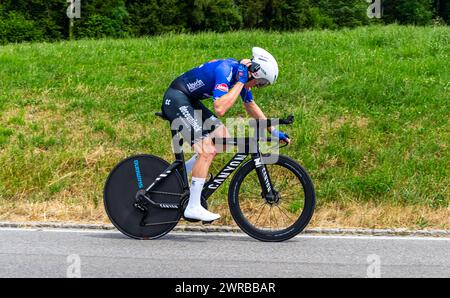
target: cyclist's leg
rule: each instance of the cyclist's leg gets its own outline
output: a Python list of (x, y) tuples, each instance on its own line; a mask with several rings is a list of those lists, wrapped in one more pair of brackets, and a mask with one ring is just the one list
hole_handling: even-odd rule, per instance
[[(197, 111), (201, 112), (203, 126), (203, 130), (205, 130), (210, 133), (211, 138), (227, 138), (230, 136), (226, 127), (222, 123), (216, 116), (213, 112), (211, 112), (208, 108), (204, 106), (200, 100), (191, 102), (196, 112)], [(186, 169), (188, 174), (191, 174), (196, 161), (198, 158), (197, 152), (193, 157), (186, 162)], [(225, 147), (221, 144), (216, 144), (216, 152), (220, 153), (225, 151)]]
[(171, 122), (172, 130), (180, 131), (185, 141), (192, 145), (203, 138), (203, 137), (208, 135), (208, 132), (204, 132), (202, 128), (202, 118), (195, 113), (195, 109), (192, 104), (191, 100), (185, 94), (178, 90), (169, 88), (164, 95), (162, 110), (167, 119)]
[(204, 138), (193, 145), (193, 147), (198, 156), (192, 171), (192, 177), (203, 178), (201, 179), (206, 179), (208, 175), (209, 168), (213, 160), (217, 153), (216, 149), (212, 140), (209, 136)]
[[(229, 132), (225, 125), (222, 124), (213, 131), (210, 135), (212, 138), (219, 139), (229, 138), (231, 137)], [(225, 144), (217, 143), (215, 144), (217, 153), (221, 153), (226, 152), (226, 146)]]
[[(229, 138), (230, 136), (229, 132), (225, 125), (218, 119), (216, 115), (201, 103), (201, 100), (193, 103), (195, 110), (200, 110), (202, 113), (203, 129), (209, 133), (209, 135), (212, 139), (217, 138)], [(219, 153), (225, 152), (225, 146), (222, 144), (215, 144), (216, 152)]]
[(203, 129), (202, 122), (202, 118), (198, 112), (196, 113), (192, 102), (187, 96), (175, 89), (169, 89), (164, 96), (163, 111), (165, 115), (172, 123), (172, 127), (177, 129), (181, 126), (181, 133), (185, 141), (189, 141), (198, 155), (193, 170), (192, 180), (189, 203), (185, 211), (185, 217), (195, 219), (206, 221), (212, 221), (220, 218), (220, 215), (214, 214), (203, 208), (201, 204), (201, 193), (207, 177), (209, 168), (216, 154), (215, 148), (211, 138), (209, 136), (209, 132)]
[(208, 172), (210, 166), (216, 154), (216, 150), (212, 140), (210, 137), (206, 136), (193, 145), (194, 150), (197, 152), (198, 156), (192, 171), (192, 181), (190, 191), (190, 196), (188, 205), (186, 208), (184, 215), (187, 218), (195, 219), (210, 222), (220, 218), (220, 214), (215, 214), (205, 209), (201, 204), (201, 196)]
[[(193, 106), (198, 115), (201, 113), (202, 123), (202, 137), (200, 141), (194, 140), (193, 148), (197, 153), (198, 155), (195, 161), (192, 172), (192, 190), (191, 194), (195, 203), (201, 197), (201, 193), (212, 162), (215, 156), (217, 151), (212, 139), (211, 133), (217, 126), (224, 127), (218, 118), (198, 100), (192, 103)], [(192, 212), (193, 209), (187, 208), (185, 213), (185, 217), (192, 218), (201, 219), (205, 221), (210, 221), (218, 219), (220, 215), (209, 212), (205, 215), (204, 208), (197, 208), (197, 212)], [(199, 217), (194, 216), (199, 214), (203, 214)], [(196, 205), (202, 207), (199, 203)], [(197, 189), (193, 188), (197, 187)]]

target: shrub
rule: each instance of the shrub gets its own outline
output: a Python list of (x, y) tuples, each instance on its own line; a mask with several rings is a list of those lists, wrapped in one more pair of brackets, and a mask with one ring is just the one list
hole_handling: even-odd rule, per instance
[(33, 21), (25, 19), (25, 17), (19, 13), (15, 12), (9, 12), (3, 16), (0, 20), (0, 44), (4, 44), (12, 42), (21, 42), (36, 41), (40, 41), (44, 40), (44, 33)]

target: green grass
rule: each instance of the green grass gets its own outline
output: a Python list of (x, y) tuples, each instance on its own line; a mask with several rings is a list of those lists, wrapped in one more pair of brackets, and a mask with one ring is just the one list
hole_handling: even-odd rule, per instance
[[(364, 27), (352, 30), (288, 33), (240, 32), (223, 34), (173, 35), (143, 39), (110, 40), (10, 45), (0, 48), (0, 204), (51, 201), (68, 196), (76, 203), (88, 201), (101, 209), (102, 188), (108, 172), (121, 158), (134, 153), (151, 153), (171, 160), (168, 125), (153, 116), (153, 112), (159, 110), (163, 93), (172, 80), (181, 73), (208, 60), (224, 57), (244, 58), (250, 56), (251, 45), (269, 49), (279, 61), (281, 73), (276, 86), (255, 91), (256, 101), (269, 117), (284, 116), (291, 112), (298, 117), (295, 125), (287, 129), (294, 141), (291, 148), (282, 152), (296, 159), (308, 169), (316, 185), (319, 205), (331, 202), (368, 202), (398, 205), (424, 205), (434, 208), (449, 207), (450, 145), (450, 29), (446, 27)], [(226, 117), (246, 116), (240, 101)], [(226, 188), (214, 197), (219, 204), (226, 201)], [(229, 156), (219, 156), (212, 171), (216, 171)]]

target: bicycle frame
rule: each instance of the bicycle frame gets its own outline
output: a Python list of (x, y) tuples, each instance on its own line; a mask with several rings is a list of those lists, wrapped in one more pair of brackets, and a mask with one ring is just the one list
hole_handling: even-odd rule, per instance
[[(262, 198), (265, 198), (268, 203), (272, 203), (276, 195), (268, 172), (266, 166), (262, 161), (262, 155), (259, 149), (259, 137), (254, 138), (233, 138), (215, 139), (216, 143), (220, 142), (226, 145), (241, 146), (238, 151), (243, 153), (237, 153), (222, 169), (216, 176), (205, 184), (201, 195), (207, 200), (239, 167), (247, 158), (250, 155), (255, 165), (259, 181), (262, 187)], [(159, 203), (153, 202), (149, 196), (153, 193), (162, 193), (153, 190), (157, 185), (163, 181), (170, 175), (177, 170), (181, 175), (184, 191), (182, 194), (168, 193), (164, 193), (165, 195), (178, 196), (182, 199), (189, 197), (190, 192), (188, 178), (185, 163), (184, 153), (181, 148), (183, 144), (183, 140), (176, 131), (172, 131), (173, 148), (178, 148), (174, 145), (179, 145), (180, 150), (175, 155), (175, 161), (164, 171), (159, 175), (151, 185), (144, 190), (138, 192), (137, 197), (142, 197), (151, 204), (162, 209), (179, 209), (181, 205)], [(269, 137), (267, 141), (272, 141)]]

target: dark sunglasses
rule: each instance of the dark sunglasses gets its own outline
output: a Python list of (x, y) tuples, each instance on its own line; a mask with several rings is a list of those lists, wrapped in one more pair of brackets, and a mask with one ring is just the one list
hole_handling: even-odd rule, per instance
[(265, 87), (271, 84), (270, 83), (267, 79), (255, 79), (256, 81), (256, 86), (260, 88), (263, 87)]

